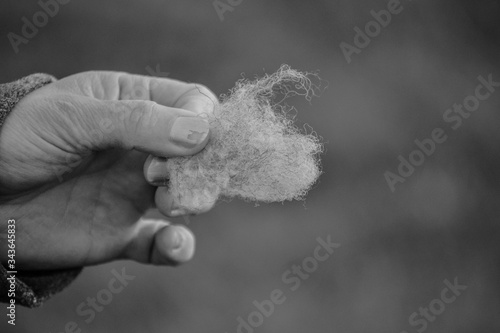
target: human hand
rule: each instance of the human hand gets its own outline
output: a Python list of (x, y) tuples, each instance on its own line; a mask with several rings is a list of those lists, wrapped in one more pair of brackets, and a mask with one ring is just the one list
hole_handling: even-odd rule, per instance
[[(212, 111), (218, 99), (205, 87), (169, 79), (148, 77), (115, 72), (86, 72), (71, 76), (45, 86), (25, 96), (12, 111), (0, 131), (0, 239), (7, 240), (7, 220), (16, 219), (16, 266), (20, 269), (31, 270), (68, 268), (96, 264), (117, 259), (132, 259), (140, 262), (156, 264), (178, 264), (190, 259), (194, 252), (194, 235), (184, 226), (172, 226), (166, 221), (141, 218), (146, 211), (155, 205), (164, 215), (175, 216), (185, 213), (173, 207), (165, 186), (165, 158), (148, 158), (148, 154), (165, 157), (192, 155), (203, 149), (209, 138), (208, 123), (201, 115)], [(0, 261), (7, 262), (7, 241), (1, 241)], [(198, 209), (197, 213), (209, 210), (211, 205)]]

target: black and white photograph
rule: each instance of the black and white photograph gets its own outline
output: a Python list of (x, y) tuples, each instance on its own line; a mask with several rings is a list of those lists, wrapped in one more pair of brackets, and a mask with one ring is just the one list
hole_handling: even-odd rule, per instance
[(1, 0), (0, 13), (0, 333), (500, 333), (500, 0), (433, 0), (196, 0)]

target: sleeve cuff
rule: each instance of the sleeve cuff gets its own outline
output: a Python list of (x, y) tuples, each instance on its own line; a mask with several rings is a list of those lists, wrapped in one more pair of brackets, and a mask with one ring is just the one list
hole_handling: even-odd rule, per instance
[[(81, 272), (82, 268), (67, 270), (58, 270), (38, 272), (25, 272), (19, 271), (15, 274), (8, 274), (4, 266), (0, 264), (0, 288), (1, 292), (0, 299), (3, 302), (9, 302), (8, 291), (11, 285), (11, 280), (14, 284), (15, 288), (15, 302), (27, 307), (38, 307), (53, 295), (61, 291), (71, 283), (77, 276)], [(14, 278), (8, 280), (6, 278)]]
[(2, 126), (7, 116), (21, 99), (32, 91), (57, 80), (54, 76), (42, 73), (37, 73), (25, 77), (13, 82), (4, 84), (0, 84), (0, 126)]

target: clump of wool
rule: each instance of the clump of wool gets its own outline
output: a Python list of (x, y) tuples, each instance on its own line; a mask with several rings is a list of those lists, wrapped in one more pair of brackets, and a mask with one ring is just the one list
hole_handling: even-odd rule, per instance
[(169, 181), (169, 190), (173, 198), (175, 206), (192, 212), (221, 197), (231, 198), (236, 197), (251, 201), (266, 202), (278, 202), (295, 199), (302, 200), (321, 173), (320, 168), (319, 154), (322, 150), (322, 146), (314, 132), (308, 133), (299, 130), (294, 124), (293, 109), (274, 100), (279, 96), (285, 98), (295, 95), (304, 95), (309, 101), (316, 88), (307, 75), (283, 65), (276, 73), (254, 80), (240, 79), (228, 95), (223, 95), (221, 103), (217, 106), (212, 114), (207, 114), (210, 126), (210, 139), (204, 150), (194, 156), (172, 158), (167, 161), (167, 166)]

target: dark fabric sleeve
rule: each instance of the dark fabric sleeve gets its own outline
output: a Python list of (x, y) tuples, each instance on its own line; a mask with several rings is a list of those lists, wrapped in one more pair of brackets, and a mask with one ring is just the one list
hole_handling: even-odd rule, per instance
[(7, 116), (21, 99), (29, 93), (49, 83), (56, 81), (56, 80), (52, 75), (38, 73), (20, 79), (11, 83), (0, 84), (0, 129), (3, 124)]
[[(0, 264), (0, 302), (9, 302), (8, 291), (10, 287), (11, 281), (14, 282), (16, 303), (29, 307), (35, 307), (39, 306), (46, 300), (56, 293), (62, 290), (73, 281), (80, 272), (82, 268), (68, 270), (24, 272), (19, 270), (14, 276), (14, 279), (7, 279), (13, 275), (6, 273), (6, 268)], [(33, 91), (56, 80), (53, 76), (45, 74), (33, 74), (14, 82), (5, 84), (0, 84), (0, 130), (7, 116), (21, 99), (28, 94)]]
[[(5, 303), (9, 302), (8, 291), (10, 288), (11, 281), (15, 283), (15, 295), (16, 303), (31, 308), (40, 306), (46, 300), (56, 293), (61, 291), (72, 282), (81, 271), (81, 269), (45, 271), (41, 272), (35, 271), (31, 272), (19, 271), (15, 274), (8, 274), (6, 269), (0, 264), (0, 301)], [(14, 276), (14, 279), (7, 279)]]

